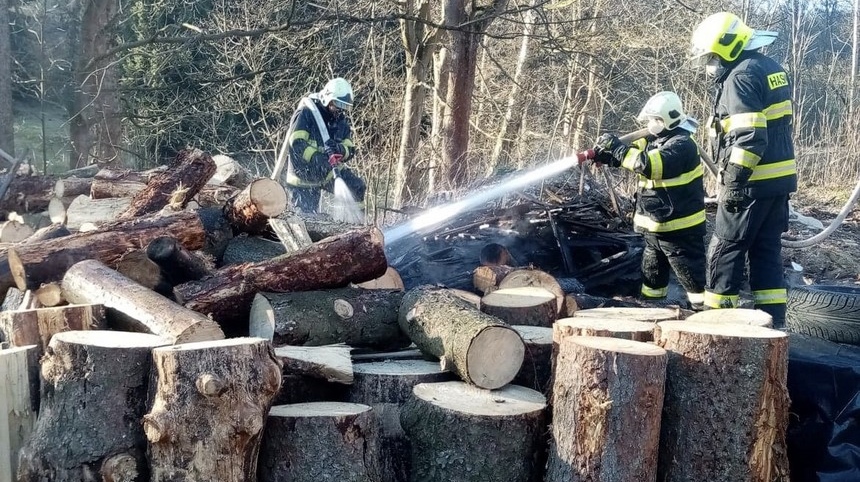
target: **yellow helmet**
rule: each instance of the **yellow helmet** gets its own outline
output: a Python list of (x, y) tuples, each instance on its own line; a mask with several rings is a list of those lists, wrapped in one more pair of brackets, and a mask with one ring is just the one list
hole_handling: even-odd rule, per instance
[(719, 12), (709, 16), (699, 23), (693, 32), (691, 40), (691, 53), (692, 59), (699, 59), (711, 54), (729, 62), (735, 60), (753, 36), (754, 30), (746, 25), (738, 16), (728, 12)]

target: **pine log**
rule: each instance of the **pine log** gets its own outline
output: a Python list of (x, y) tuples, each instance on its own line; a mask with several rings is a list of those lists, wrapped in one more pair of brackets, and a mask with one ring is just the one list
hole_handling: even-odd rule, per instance
[(496, 318), (481, 312), (475, 307), (444, 289), (426, 288), (417, 288), (407, 292), (401, 304), (399, 319), (401, 330), (426, 354), (440, 358), (443, 368), (451, 370), (467, 383), (488, 389), (500, 388), (513, 380), (520, 369), (524, 358), (524, 344), (518, 333)]
[(0, 480), (9, 481), (17, 480), (18, 455), (32, 431), (36, 416), (32, 408), (31, 401), (32, 397), (30, 376), (31, 370), (29, 365), (32, 357), (29, 353), (34, 347), (15, 347), (17, 348), (0, 349), (0, 380), (4, 380), (0, 387)]
[(236, 196), (240, 191), (236, 188), (232, 186), (208, 184), (201, 188), (194, 200), (202, 207), (216, 207), (220, 209), (232, 198)]
[(570, 317), (557, 320), (553, 326), (553, 338), (556, 344), (560, 343), (563, 338), (570, 336), (593, 336), (619, 338), (634, 341), (645, 342), (654, 341), (654, 333), (657, 327), (656, 323), (652, 322), (625, 319), (620, 317), (616, 319), (605, 318)]
[(302, 213), (301, 215), (309, 235), (312, 241), (316, 242), (329, 237), (341, 235), (350, 231), (363, 228), (362, 226), (333, 220), (328, 214), (306, 214)]
[(277, 181), (266, 178), (261, 178), (255, 180), (245, 188), (225, 205), (224, 210), (226, 216), (231, 225), (238, 231), (253, 234), (260, 234), (267, 228), (269, 218), (279, 215), (286, 209), (287, 203), (286, 191)]
[[(667, 363), (667, 351), (651, 344), (610, 338), (594, 337), (568, 337), (561, 344), (555, 372), (553, 391), (552, 445), (547, 466), (546, 482), (625, 481), (657, 481), (657, 462), (660, 434), (660, 423)], [(709, 450), (707, 445), (701, 445), (698, 450)]]
[(268, 221), (269, 226), (278, 238), (285, 249), (285, 252), (293, 252), (305, 248), (313, 243), (308, 233), (303, 220), (297, 216), (285, 216), (281, 218), (270, 218)]
[(148, 256), (145, 250), (139, 249), (124, 254), (116, 264), (115, 270), (119, 273), (138, 284), (167, 297), (172, 296), (172, 291), (173, 285), (167, 282), (162, 275), (162, 271), (159, 265), (152, 261)]
[(494, 265), (492, 266), (480, 266), (473, 271), (473, 285), (476, 290), (484, 294), (488, 294), (498, 288), (499, 282), (508, 274), (516, 269), (509, 266), (500, 266)]
[(100, 168), (98, 164), (91, 164), (86, 166), (69, 170), (59, 176), (62, 178), (67, 177), (89, 178), (95, 176), (99, 172)]
[(498, 284), (499, 289), (526, 287), (538, 287), (543, 288), (555, 295), (556, 299), (556, 314), (561, 312), (564, 302), (565, 294), (558, 282), (553, 276), (543, 271), (532, 268), (521, 268), (508, 273)]
[(368, 347), (378, 349), (395, 349), (409, 345), (409, 340), (400, 330), (398, 322), (398, 312), (404, 292), (388, 290), (367, 290), (359, 288), (341, 288), (330, 290), (283, 293), (262, 292), (255, 295), (251, 310), (249, 328), (250, 335), (271, 340), (275, 346), (288, 345), (317, 346), (342, 343), (355, 347)]
[(214, 155), (212, 158), (216, 165), (216, 171), (210, 180), (210, 184), (225, 184), (240, 189), (244, 189), (254, 180), (254, 176), (245, 168), (231, 157), (224, 155)]
[(454, 295), (462, 299), (468, 303), (476, 308), (480, 309), (481, 300), (480, 296), (474, 293), (464, 290), (459, 289), (449, 288), (449, 291)]
[(536, 390), (542, 393), (547, 393), (552, 377), (552, 371), (553, 333), (551, 328), (532, 326), (516, 326), (512, 326), (520, 335), (525, 345), (524, 361), (520, 370), (512, 382), (513, 384)]
[(269, 408), (281, 384), (281, 366), (269, 343), (261, 339), (235, 338), (226, 340), (178, 345), (167, 348), (157, 348), (152, 351), (154, 373), (151, 411), (144, 416), (143, 426), (148, 442), (152, 482), (171, 482), (179, 480), (202, 482), (251, 482), (256, 480), (258, 458), (261, 437)]
[(15, 221), (8, 221), (0, 224), (0, 242), (5, 243), (17, 243), (25, 240), (33, 234), (34, 234), (34, 229), (28, 225)]
[(92, 181), (89, 193), (90, 197), (95, 200), (114, 198), (133, 198), (145, 189), (147, 184), (140, 176), (135, 173), (129, 173), (127, 177), (115, 178), (111, 178), (101, 177), (101, 172)]
[(617, 320), (624, 320), (650, 322), (654, 323), (664, 321), (679, 320), (684, 318), (684, 314), (680, 309), (674, 308), (663, 308), (619, 307), (617, 308), (596, 308), (578, 311), (573, 314), (573, 317), (578, 317)]
[[(221, 206), (217, 207), (202, 207), (196, 210), (197, 213), (206, 230), (205, 245), (202, 250), (202, 252), (212, 257), (216, 265), (220, 262), (228, 245), (229, 241), (233, 238), (233, 230), (222, 211)], [(192, 250), (197, 249), (182, 243), (186, 248)], [(169, 235), (169, 233), (161, 233), (165, 235)]]
[(641, 306), (633, 302), (611, 298), (590, 295), (582, 293), (572, 293), (565, 296), (565, 304), (562, 316), (573, 317), (575, 312), (596, 308), (616, 308), (623, 307), (628, 308), (639, 307)]
[(755, 326), (727, 323), (705, 323), (685, 321), (659, 322), (661, 334), (657, 344), (669, 351), (669, 356), (663, 413), (658, 478), (668, 481), (713, 480), (765, 482), (788, 479), (788, 463), (785, 437), (788, 423), (789, 401), (787, 389), (788, 335), (781, 331)]
[(481, 299), (480, 308), (483, 312), (496, 317), (511, 325), (518, 325), (551, 327), (556, 318), (557, 299), (553, 293), (541, 287), (530, 287), (501, 288), (486, 295)]
[(234, 237), (228, 241), (226, 248), (222, 257), (221, 266), (265, 261), (288, 253), (282, 245), (275, 241), (259, 236), (251, 236), (244, 233)]
[(686, 321), (709, 323), (727, 323), (742, 324), (762, 327), (767, 328), (772, 328), (772, 317), (767, 313), (761, 310), (755, 309), (738, 308), (736, 309), (718, 309), (699, 312), (687, 317)]
[(58, 179), (55, 183), (53, 193), (54, 196), (58, 198), (69, 197), (76, 197), (82, 195), (89, 195), (90, 193), (93, 182), (93, 178), (87, 178), (67, 177), (69, 178)]
[[(41, 367), (44, 386), (41, 411), (32, 436), (20, 454), (19, 480), (33, 481), (76, 482), (86, 480), (136, 480), (145, 467), (145, 442), (142, 421), (145, 410), (152, 349), (165, 343), (162, 339), (153, 335), (104, 331), (73, 331), (57, 334), (52, 338)], [(117, 464), (117, 454), (134, 460), (132, 473), (125, 464)]]
[(247, 321), (254, 295), (262, 291), (275, 292), (306, 291), (342, 287), (351, 282), (356, 283), (373, 279), (383, 274), (387, 266), (383, 245), (383, 234), (374, 226), (324, 240), (295, 253), (256, 263), (228, 266), (217, 270), (211, 277), (178, 285), (174, 290), (176, 299), (189, 308), (204, 314), (210, 314), (224, 326), (239, 327), (243, 331), (247, 329)]
[(161, 272), (169, 285), (174, 286), (188, 281), (199, 280), (212, 274), (212, 270), (203, 257), (184, 248), (178, 240), (169, 236), (161, 236), (151, 241), (146, 248), (146, 256), (160, 267)]
[(37, 299), (40, 307), (55, 307), (67, 304), (61, 286), (57, 283), (46, 283), (32, 293)]
[(15, 347), (35, 345), (40, 356), (46, 348), (52, 337), (58, 333), (70, 331), (97, 330), (107, 329), (104, 306), (97, 304), (84, 304), (56, 307), (0, 312), (0, 329), (5, 340)]
[(350, 347), (344, 344), (317, 346), (306, 347), (302, 346), (283, 346), (275, 348), (274, 353), (282, 363), (284, 372), (308, 376), (323, 379), (329, 382), (347, 384), (352, 384), (354, 378), (352, 360), (350, 356)]
[(489, 391), (455, 381), (439, 383), (421, 384), (415, 386), (412, 397), (402, 408), (401, 423), (412, 444), (412, 481), (462, 482), (475, 481), (534, 482), (542, 479), (541, 447), (546, 428), (545, 415), (546, 401), (543, 395), (535, 391), (513, 385), (509, 385), (499, 390)]
[(403, 291), (405, 289), (402, 279), (397, 271), (393, 268), (389, 266), (386, 271), (382, 276), (366, 282), (360, 283), (357, 286), (361, 288), (368, 289), (397, 290)]
[(0, 201), (0, 212), (15, 212), (19, 213), (44, 211), (48, 206), (50, 200), (53, 196), (52, 194), (56, 178), (51, 176), (36, 176), (18, 175), (11, 182), (7, 191)]
[(259, 482), (318, 482), (325, 480), (344, 482), (379, 482), (379, 455), (375, 450), (378, 445), (371, 407), (362, 404), (329, 402), (318, 402), (273, 406), (268, 416), (260, 454)]
[(63, 288), (67, 298), (74, 303), (98, 303), (123, 315), (121, 328), (131, 331), (137, 331), (155, 334), (164, 337), (170, 344), (222, 339), (224, 334), (215, 322), (204, 316), (181, 306), (135, 282), (95, 260), (86, 260), (76, 264), (69, 269), (63, 279)]
[(95, 174), (94, 178), (95, 180), (118, 181), (130, 181), (140, 183), (145, 185), (157, 172), (163, 172), (165, 169), (157, 171), (149, 171), (142, 173), (125, 169), (102, 168)]
[(20, 289), (34, 289), (45, 283), (61, 280), (66, 270), (75, 263), (87, 259), (96, 259), (110, 266), (115, 266), (121, 257), (130, 250), (143, 249), (151, 240), (164, 235), (175, 237), (188, 249), (194, 250), (203, 247), (207, 232), (201, 219), (195, 212), (188, 211), (165, 216), (150, 216), (134, 220), (119, 222), (104, 226), (98, 230), (46, 241), (13, 246), (8, 252), (10, 268), (14, 279)]
[(30, 243), (49, 240), (67, 236), (71, 234), (67, 227), (60, 223), (55, 223), (37, 230), (30, 236), (26, 240), (26, 242)]
[(166, 206), (171, 205), (183, 208), (209, 180), (214, 173), (216, 168), (214, 162), (209, 154), (198, 149), (185, 149), (180, 151), (168, 169), (153, 176), (148, 182), (146, 188), (135, 195), (127, 209), (120, 214), (118, 220), (128, 220), (144, 215), (156, 213)]

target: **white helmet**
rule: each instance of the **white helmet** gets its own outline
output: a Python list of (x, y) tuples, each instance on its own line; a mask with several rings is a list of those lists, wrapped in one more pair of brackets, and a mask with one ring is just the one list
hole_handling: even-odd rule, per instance
[[(682, 124), (688, 118), (683, 110), (681, 101), (676, 93), (669, 91), (661, 91), (649, 98), (642, 110), (637, 117), (637, 121), (644, 122), (655, 119), (659, 119), (660, 123), (667, 129), (671, 130)], [(651, 132), (656, 135), (663, 130), (659, 128), (658, 132)]]
[(324, 106), (328, 106), (330, 102), (334, 102), (335, 106), (339, 109), (344, 110), (349, 110), (353, 104), (353, 91), (349, 82), (342, 78), (338, 77), (330, 80), (317, 95)]

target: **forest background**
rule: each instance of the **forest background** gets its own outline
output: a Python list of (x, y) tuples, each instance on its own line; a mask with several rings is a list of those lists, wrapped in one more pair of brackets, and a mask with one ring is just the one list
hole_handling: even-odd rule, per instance
[[(430, 193), (461, 188), (495, 173), (544, 164), (590, 145), (602, 131), (625, 132), (640, 128), (634, 119), (648, 97), (663, 89), (679, 93), (689, 114), (702, 121), (710, 114), (711, 82), (687, 61), (691, 29), (708, 14), (727, 9), (739, 15), (753, 28), (779, 31), (779, 39), (764, 51), (783, 64), (792, 81), (800, 187), (848, 193), (860, 171), (860, 127), (857, 112), (858, 0), (799, 1), (595, 0), (330, 0), (308, 1), (280, 0), (6, 0), (8, 8), (0, 10), (0, 149), (28, 159), (39, 172), (56, 173), (95, 162), (105, 166), (142, 169), (169, 162), (178, 150), (189, 145), (233, 157), (263, 177), (269, 175), (298, 100), (336, 75), (351, 81), (357, 98), (351, 117), (358, 154), (352, 165), (368, 182), (368, 214), (375, 219), (381, 208), (421, 204)], [(697, 140), (707, 146), (703, 128)]]

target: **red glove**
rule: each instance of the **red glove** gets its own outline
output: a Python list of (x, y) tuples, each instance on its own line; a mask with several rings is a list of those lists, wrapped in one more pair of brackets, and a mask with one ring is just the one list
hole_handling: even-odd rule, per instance
[(336, 167), (339, 163), (340, 164), (343, 157), (343, 155), (339, 154), (331, 154), (329, 157), (328, 161), (332, 168)]

